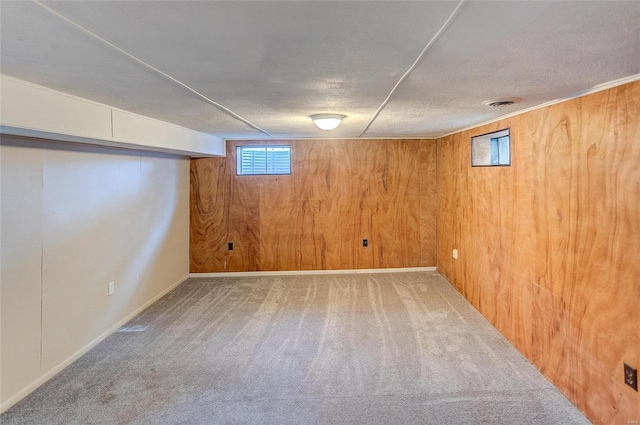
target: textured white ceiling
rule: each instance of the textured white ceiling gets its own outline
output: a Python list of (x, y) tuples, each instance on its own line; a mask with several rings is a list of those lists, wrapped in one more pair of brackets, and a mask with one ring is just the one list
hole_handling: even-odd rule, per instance
[[(215, 101), (278, 138), (357, 137), (395, 85), (458, 6), (459, 2), (279, 2), (153, 2), (114, 1), (106, 2), (46, 2), (44, 6), (31, 2), (0, 2), (0, 73), (151, 117), (226, 138), (262, 138), (266, 136), (169, 79), (139, 63), (72, 24), (76, 24)], [(591, 2), (529, 1), (468, 1), (390, 100), (362, 137), (434, 137), (528, 107), (577, 94), (599, 84), (640, 73), (640, 1)], [(314, 127), (307, 115), (326, 112), (340, 113), (349, 116), (337, 130), (324, 132)], [(494, 109), (481, 105), (484, 100), (508, 96), (523, 97), (523, 102), (513, 107)]]

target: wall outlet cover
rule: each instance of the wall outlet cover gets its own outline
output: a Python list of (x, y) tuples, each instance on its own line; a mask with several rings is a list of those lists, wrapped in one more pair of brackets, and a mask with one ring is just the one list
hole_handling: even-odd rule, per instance
[(115, 282), (112, 282), (108, 283), (108, 294), (109, 296), (113, 294), (114, 294), (115, 290)]
[(638, 370), (625, 363), (624, 364), (624, 372), (625, 384), (626, 384), (636, 391), (638, 391), (637, 371)]

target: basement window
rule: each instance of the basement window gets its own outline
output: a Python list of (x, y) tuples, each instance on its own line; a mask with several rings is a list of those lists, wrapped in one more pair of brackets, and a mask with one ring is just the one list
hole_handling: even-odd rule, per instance
[(511, 166), (510, 143), (510, 129), (505, 129), (500, 131), (472, 137), (471, 141), (472, 147), (471, 151), (472, 155), (472, 166)]
[(290, 146), (237, 146), (237, 175), (282, 175), (291, 174), (291, 159)]

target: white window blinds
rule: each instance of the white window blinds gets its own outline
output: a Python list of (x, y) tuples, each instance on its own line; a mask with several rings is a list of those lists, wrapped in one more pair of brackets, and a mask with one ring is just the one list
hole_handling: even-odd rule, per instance
[(237, 149), (237, 175), (244, 175), (279, 174), (291, 174), (291, 165), (290, 146), (239, 146)]

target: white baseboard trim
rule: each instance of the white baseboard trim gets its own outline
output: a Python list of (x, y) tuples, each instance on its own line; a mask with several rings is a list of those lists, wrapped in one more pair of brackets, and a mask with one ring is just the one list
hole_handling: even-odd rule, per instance
[(188, 279), (189, 275), (186, 275), (152, 298), (136, 309), (118, 322), (102, 334), (47, 372), (13, 396), (0, 405), (0, 413), (4, 412), (28, 395), (40, 386), (49, 380), (65, 368), (97, 345), (130, 320), (169, 292)]
[(290, 275), (321, 275), (344, 274), (360, 274), (383, 273), (414, 272), (432, 272), (436, 271), (437, 267), (411, 267), (409, 268), (390, 268), (368, 269), (352, 269), (330, 270), (310, 270), (288, 271), (261, 271), (239, 272), (196, 273), (190, 273), (189, 277), (193, 278), (212, 277), (236, 277), (267, 276)]

